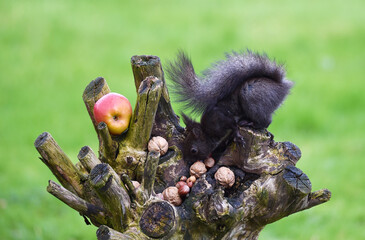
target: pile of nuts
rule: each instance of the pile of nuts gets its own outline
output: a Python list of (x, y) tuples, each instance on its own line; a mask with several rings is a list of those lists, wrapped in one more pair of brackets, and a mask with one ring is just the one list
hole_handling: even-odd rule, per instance
[[(190, 177), (182, 176), (175, 186), (167, 187), (162, 193), (158, 193), (157, 196), (164, 200), (165, 200), (176, 206), (178, 206), (182, 204), (184, 198), (188, 195), (196, 180), (206, 173), (208, 168), (212, 168), (215, 164), (215, 160), (211, 157), (209, 157), (203, 161), (205, 162), (199, 161), (195, 162), (190, 168)], [(219, 184), (226, 188), (232, 187), (235, 182), (235, 176), (233, 172), (229, 168), (225, 167), (220, 167), (217, 171), (214, 176), (218, 183)], [(148, 148), (149, 151), (153, 151), (160, 152), (161, 156), (167, 152), (168, 148), (168, 142), (162, 137), (158, 136), (153, 138), (149, 141)]]
[(210, 168), (214, 166), (215, 162), (214, 158), (208, 157), (204, 162), (204, 163), (200, 161), (195, 162), (190, 168), (190, 175), (191, 175), (188, 179), (186, 176), (182, 176), (175, 186), (170, 187), (166, 188), (163, 192), (163, 196), (164, 200), (168, 201), (172, 204), (176, 206), (178, 206), (182, 204), (183, 198), (187, 196), (197, 179), (199, 178), (207, 172), (207, 168)]

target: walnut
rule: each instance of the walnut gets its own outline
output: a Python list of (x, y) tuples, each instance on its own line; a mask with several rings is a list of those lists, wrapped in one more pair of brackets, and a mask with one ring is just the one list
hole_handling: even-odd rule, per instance
[(233, 172), (229, 168), (225, 167), (222, 167), (218, 169), (214, 176), (218, 183), (226, 188), (232, 187), (235, 182), (235, 176)]
[(215, 160), (211, 157), (210, 157), (204, 160), (205, 167), (206, 166), (208, 168), (212, 168), (214, 166), (215, 162)]
[(201, 177), (201, 176), (207, 172), (207, 170), (205, 164), (202, 162), (198, 161), (194, 163), (190, 168), (190, 173), (191, 175), (196, 177), (197, 178)]
[(165, 200), (176, 206), (177, 206), (181, 205), (182, 201), (182, 200), (178, 192), (178, 188), (176, 187), (169, 187), (165, 189), (162, 194), (163, 194), (164, 201)]
[(165, 154), (167, 152), (168, 148), (168, 143), (163, 137), (157, 136), (151, 139), (148, 144), (148, 151), (151, 151), (160, 152), (160, 154), (161, 156)]

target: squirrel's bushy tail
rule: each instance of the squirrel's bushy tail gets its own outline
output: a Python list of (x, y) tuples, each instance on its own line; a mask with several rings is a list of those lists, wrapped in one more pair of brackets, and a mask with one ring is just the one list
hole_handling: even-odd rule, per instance
[(270, 79), (275, 82), (282, 83), (285, 79), (285, 71), (282, 65), (278, 65), (275, 61), (271, 61), (266, 55), (260, 55), (250, 51), (240, 52), (233, 52), (226, 55), (226, 59), (217, 62), (210, 68), (204, 71), (201, 77), (197, 77), (190, 59), (185, 52), (180, 51), (175, 61), (169, 64), (167, 71), (170, 79), (173, 83), (172, 92), (178, 95), (178, 101), (185, 103), (185, 107), (190, 109), (194, 112), (202, 112), (210, 106), (215, 104), (232, 93), (235, 89), (251, 79), (258, 78), (263, 78)]

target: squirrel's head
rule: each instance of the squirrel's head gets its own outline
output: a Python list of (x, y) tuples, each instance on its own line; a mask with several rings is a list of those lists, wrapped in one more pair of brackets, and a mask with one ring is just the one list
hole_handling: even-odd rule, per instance
[(183, 149), (184, 160), (190, 163), (194, 162), (198, 160), (204, 160), (211, 154), (212, 148), (212, 144), (203, 131), (200, 124), (194, 121), (190, 118), (183, 114), (182, 113), (183, 120), (186, 126), (185, 137)]

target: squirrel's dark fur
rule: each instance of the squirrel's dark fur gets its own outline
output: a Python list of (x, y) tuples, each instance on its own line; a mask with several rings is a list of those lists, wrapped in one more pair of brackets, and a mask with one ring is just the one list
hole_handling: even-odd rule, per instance
[(238, 126), (250, 126), (256, 129), (260, 129), (267, 128), (271, 122), (272, 114), (281, 104), (289, 92), (292, 83), (285, 78), (285, 71), (282, 65), (270, 60), (266, 55), (260, 55), (248, 51), (244, 52), (233, 52), (226, 55), (226, 59), (217, 62), (210, 68), (204, 71), (199, 78), (195, 73), (192, 63), (185, 53), (179, 52), (177, 60), (169, 65), (168, 70), (169, 76), (173, 83), (173, 92), (178, 95), (180, 101), (185, 103), (193, 112), (202, 113), (201, 122), (197, 123), (185, 115), (183, 117), (186, 127), (187, 135), (184, 146), (183, 153), (185, 158), (191, 161), (199, 160), (204, 160), (219, 144), (227, 136), (232, 136)]

